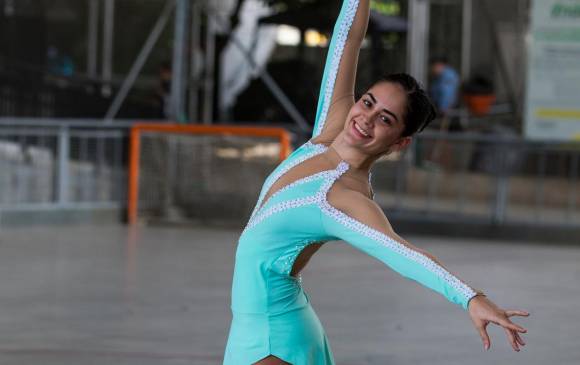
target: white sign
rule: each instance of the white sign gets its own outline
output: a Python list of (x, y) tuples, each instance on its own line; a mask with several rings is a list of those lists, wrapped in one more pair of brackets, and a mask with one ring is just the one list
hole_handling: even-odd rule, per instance
[(532, 139), (554, 139), (566, 141), (580, 140), (580, 0), (532, 0), (532, 13), (531, 36), (529, 53), (525, 118), (525, 137)]

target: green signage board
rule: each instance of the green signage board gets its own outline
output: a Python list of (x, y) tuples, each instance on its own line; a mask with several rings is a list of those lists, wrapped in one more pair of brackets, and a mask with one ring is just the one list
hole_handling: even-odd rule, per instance
[(532, 0), (532, 19), (529, 44), (524, 136), (531, 139), (553, 139), (566, 141), (580, 140), (580, 0)]

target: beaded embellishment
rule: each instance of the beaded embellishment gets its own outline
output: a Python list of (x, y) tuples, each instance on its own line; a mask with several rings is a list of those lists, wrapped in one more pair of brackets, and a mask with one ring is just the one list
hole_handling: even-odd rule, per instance
[[(293, 265), (297, 258), (304, 248), (310, 245), (321, 241), (318, 240), (310, 240), (302, 242), (296, 243), (289, 252), (279, 257), (273, 265), (276, 269), (276, 271), (289, 276), (292, 270)], [(297, 277), (292, 277), (300, 282), (300, 275), (296, 276)]]
[(258, 199), (257, 203), (252, 212), (250, 217), (250, 221), (252, 221), (254, 217), (258, 212), (267, 193), (275, 182), (282, 176), (292, 168), (297, 165), (319, 154), (324, 152), (327, 148), (324, 144), (314, 144), (309, 140), (301, 147), (308, 149), (313, 149), (313, 150), (302, 156), (292, 161), (290, 161), (282, 168), (276, 173), (267, 178), (262, 189)]
[(327, 170), (303, 177), (281, 188), (271, 195), (258, 210), (258, 212), (263, 209), (274, 198), (284, 192), (298, 185), (305, 184), (323, 177), (330, 175), (334, 170)]
[[(278, 203), (266, 209), (256, 209), (244, 231), (252, 228), (274, 214), (290, 209), (301, 207), (307, 205), (318, 205), (322, 212), (342, 225), (367, 237), (393, 251), (417, 263), (442, 279), (468, 300), (477, 293), (430, 258), (416, 251), (380, 232), (349, 216), (331, 205), (327, 199), (327, 195), (336, 180), (349, 169), (349, 164), (343, 160), (332, 170), (323, 171), (300, 179), (282, 188), (271, 196), (270, 199), (279, 193), (292, 187), (318, 178), (325, 178), (324, 183), (316, 194), (306, 197), (294, 199)], [(310, 146), (321, 146), (314, 151), (292, 162), (277, 173), (269, 183), (270, 187), (280, 177), (292, 167), (326, 150), (326, 146), (313, 144), (309, 142)], [(283, 272), (290, 270), (296, 258), (303, 248), (316, 241), (308, 241), (296, 245), (293, 254), (284, 258)], [(296, 280), (300, 283), (302, 277), (298, 276)]]
[(333, 54), (328, 56), (331, 58), (328, 77), (324, 86), (323, 84), (323, 96), (321, 112), (316, 121), (316, 129), (313, 133), (313, 137), (314, 137), (320, 134), (325, 123), (333, 92), (340, 62), (349, 32), (356, 14), (358, 8), (359, 2), (358, 0), (347, 0), (344, 17), (342, 18), (342, 22), (336, 24), (335, 29), (336, 34), (332, 36), (333, 40), (337, 40), (333, 50)]
[[(324, 185), (323, 190), (323, 198), (320, 202), (320, 207), (323, 212), (342, 225), (355, 231), (381, 244), (391, 250), (421, 265), (431, 272), (444, 280), (467, 299), (473, 297), (476, 293), (472, 289), (442, 267), (428, 257), (391, 238), (385, 234), (370, 227), (344, 213), (331, 205), (326, 198), (327, 194), (331, 187), (334, 181), (332, 180)], [(334, 179), (336, 179), (350, 167), (344, 160), (337, 168), (337, 173)]]

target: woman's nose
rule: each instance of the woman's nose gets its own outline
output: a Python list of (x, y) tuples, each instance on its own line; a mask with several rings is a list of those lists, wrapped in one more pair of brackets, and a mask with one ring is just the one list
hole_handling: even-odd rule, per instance
[(364, 117), (363, 122), (366, 127), (371, 127), (374, 119), (376, 117), (375, 114), (376, 113), (370, 112)]

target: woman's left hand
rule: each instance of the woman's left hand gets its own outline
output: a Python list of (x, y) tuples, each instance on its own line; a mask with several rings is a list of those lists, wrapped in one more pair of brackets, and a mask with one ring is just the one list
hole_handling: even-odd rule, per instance
[(513, 316), (521, 316), (525, 317), (530, 316), (528, 312), (520, 310), (504, 310), (500, 308), (484, 296), (477, 295), (470, 300), (468, 307), (469, 314), (474, 325), (481, 337), (486, 351), (490, 348), (491, 342), (486, 329), (489, 323), (493, 323), (504, 328), (504, 330), (512, 347), (516, 351), (520, 351), (519, 345), (526, 346), (519, 333), (527, 333), (526, 329), (512, 322), (509, 318)]

